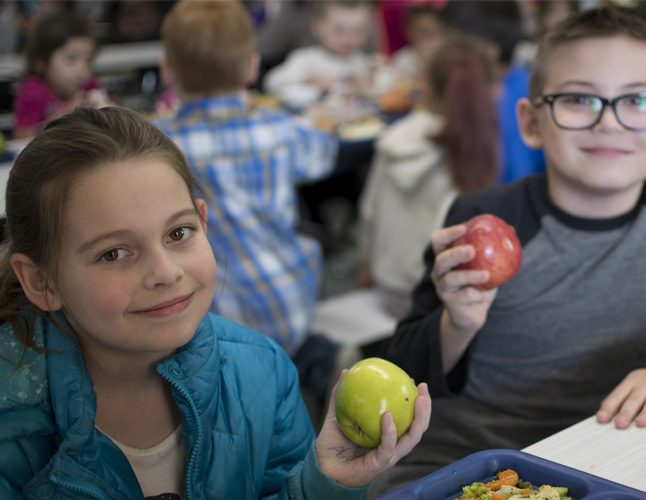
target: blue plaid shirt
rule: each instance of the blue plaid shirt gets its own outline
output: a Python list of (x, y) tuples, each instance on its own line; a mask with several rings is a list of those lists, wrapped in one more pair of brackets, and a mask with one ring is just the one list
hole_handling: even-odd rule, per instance
[(216, 291), (212, 311), (264, 333), (275, 340), (291, 354), (299, 346), (308, 329), (315, 309), (322, 267), (322, 253), (318, 242), (297, 234), (298, 206), (295, 184), (323, 178), (332, 170), (336, 153), (336, 141), (329, 135), (299, 122), (284, 112), (249, 109), (242, 97), (217, 97), (187, 102), (174, 118), (156, 123), (184, 152), (201, 186), (212, 198), (209, 208), (209, 237), (219, 268)]

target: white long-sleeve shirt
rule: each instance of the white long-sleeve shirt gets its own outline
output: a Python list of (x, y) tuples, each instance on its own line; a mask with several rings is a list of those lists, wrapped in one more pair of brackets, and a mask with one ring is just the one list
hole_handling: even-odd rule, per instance
[(320, 74), (340, 80), (351, 77), (359, 77), (366, 74), (369, 69), (370, 58), (366, 53), (359, 51), (351, 55), (344, 57), (330, 52), (319, 45), (315, 45), (294, 50), (283, 63), (271, 69), (267, 74), (264, 81), (265, 90), (269, 93), (279, 95), (285, 94), (297, 87), (315, 87), (314, 85), (305, 83), (306, 78), (313, 74)]

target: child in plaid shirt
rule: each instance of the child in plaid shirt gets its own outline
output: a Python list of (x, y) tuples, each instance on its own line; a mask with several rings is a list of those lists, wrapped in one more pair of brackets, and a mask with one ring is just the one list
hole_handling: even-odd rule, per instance
[(332, 136), (301, 123), (288, 114), (277, 111), (251, 109), (245, 99), (244, 87), (255, 79), (258, 64), (251, 21), (243, 7), (236, 1), (211, 2), (181, 2), (175, 5), (163, 23), (162, 32), (166, 52), (162, 65), (170, 76), (174, 90), (183, 104), (173, 118), (161, 121), (156, 124), (182, 148), (201, 186), (213, 197), (209, 209), (209, 220), (215, 228), (210, 233), (210, 241), (217, 260), (225, 271), (218, 273), (219, 284), (211, 310), (253, 328), (273, 338), (292, 356), (304, 341), (316, 304), (322, 265), (321, 249), (317, 242), (297, 234), (298, 204), (294, 185), (323, 178), (333, 169), (337, 143)]

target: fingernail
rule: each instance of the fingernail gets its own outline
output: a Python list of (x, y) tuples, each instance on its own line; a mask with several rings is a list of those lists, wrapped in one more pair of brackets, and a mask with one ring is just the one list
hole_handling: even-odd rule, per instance
[(624, 416), (619, 416), (615, 418), (615, 423), (617, 427), (627, 427), (629, 424), (630, 423), (628, 418)]

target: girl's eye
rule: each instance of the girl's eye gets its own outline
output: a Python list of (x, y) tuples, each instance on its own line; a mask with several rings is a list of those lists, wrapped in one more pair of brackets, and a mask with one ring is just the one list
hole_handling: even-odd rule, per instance
[(169, 234), (169, 239), (176, 242), (188, 239), (192, 234), (195, 228), (191, 226), (183, 226), (185, 227), (180, 227), (172, 230)]
[(126, 256), (126, 252), (124, 249), (114, 248), (106, 252), (101, 256), (101, 260), (108, 262), (114, 262)]

